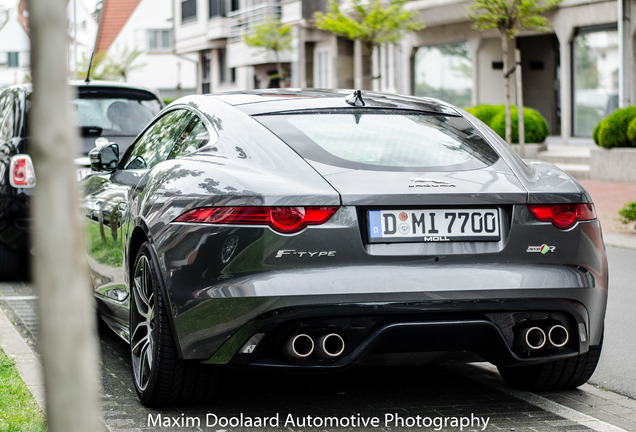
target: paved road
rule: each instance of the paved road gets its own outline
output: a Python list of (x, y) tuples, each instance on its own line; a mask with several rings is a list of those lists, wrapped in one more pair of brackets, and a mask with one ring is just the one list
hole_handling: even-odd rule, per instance
[[(152, 425), (161, 415), (161, 421), (180, 422), (178, 427), (166, 428), (171, 431), (247, 431), (252, 432), (285, 430), (289, 432), (311, 430), (328, 431), (431, 431), (436, 430), (455, 431), (463, 428), (433, 423), (461, 418), (470, 423), (463, 431), (539, 431), (546, 432), (606, 430), (608, 425), (591, 422), (593, 429), (586, 426), (590, 419), (564, 418), (559, 411), (551, 412), (501, 390), (495, 377), (487, 371), (474, 366), (434, 366), (427, 368), (357, 369), (338, 375), (282, 375), (233, 371), (226, 376), (224, 389), (217, 403), (210, 406), (148, 410), (139, 404), (131, 384), (130, 369), (127, 346), (110, 333), (102, 337), (103, 384), (104, 388), (103, 406), (105, 423), (114, 431), (155, 431), (160, 429)], [(269, 418), (279, 419), (277, 424), (260, 427), (247, 426), (229, 427), (225, 424), (214, 424), (214, 419), (240, 419), (241, 415), (245, 421)], [(336, 417), (342, 427), (327, 427), (319, 422)], [(360, 423), (378, 418), (378, 427), (370, 427)], [(421, 427), (417, 427), (418, 415), (421, 419)], [(636, 423), (622, 423), (633, 428)], [(291, 418), (294, 423), (285, 424)], [(612, 402), (602, 401), (608, 406)]]
[(610, 282), (609, 299), (605, 327), (604, 345), (599, 365), (591, 380), (592, 383), (636, 399), (636, 322), (634, 318), (636, 314), (636, 250), (608, 247), (608, 254)]
[[(109, 331), (101, 335), (104, 423), (106, 431), (235, 431), (366, 430), (370, 431), (461, 430), (450, 423), (438, 429), (434, 422), (428, 427), (417, 427), (418, 415), (421, 422), (458, 421), (473, 421), (464, 431), (483, 431), (484, 421), (488, 419), (487, 431), (557, 431), (618, 430), (610, 425), (618, 426), (626, 430), (636, 430), (636, 400), (631, 399), (587, 385), (578, 390), (539, 394), (513, 391), (502, 385), (498, 376), (489, 369), (471, 365), (432, 366), (427, 368), (365, 369), (352, 370), (340, 375), (286, 376), (237, 372), (226, 373), (226, 383), (218, 402), (210, 406), (148, 410), (139, 404), (132, 385), (128, 347)], [(605, 347), (599, 368), (593, 379), (596, 384), (636, 397), (633, 336), (636, 324), (632, 321), (635, 299), (631, 291), (636, 251), (608, 247), (611, 276), (611, 291)], [(0, 306), (6, 310), (26, 340), (32, 342), (38, 337), (33, 294), (29, 284), (0, 284)], [(256, 427), (234, 427), (230, 424), (208, 422), (215, 419), (234, 421), (242, 415), (245, 421), (269, 418), (279, 423)], [(320, 420), (336, 417), (343, 427), (337, 428), (316, 424)], [(360, 423), (378, 418), (378, 426), (366, 427)], [(284, 425), (289, 415), (297, 423)], [(344, 427), (348, 420), (351, 424), (354, 428)]]

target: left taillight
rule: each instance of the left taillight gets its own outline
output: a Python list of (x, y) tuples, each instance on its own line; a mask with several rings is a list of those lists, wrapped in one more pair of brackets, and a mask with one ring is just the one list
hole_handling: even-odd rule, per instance
[(320, 207), (285, 207), (277, 206), (275, 207), (215, 207), (197, 208), (189, 211), (176, 218), (174, 222), (221, 224), (260, 225), (266, 225), (279, 232), (289, 234), (300, 231), (308, 225), (319, 225), (328, 221), (338, 210), (338, 206)]
[(29, 155), (22, 154), (12, 156), (10, 161), (9, 172), (9, 180), (12, 187), (19, 188), (31, 188), (35, 186), (36, 182), (35, 172), (32, 161)]
[(592, 220), (597, 218), (593, 204), (589, 203), (582, 204), (560, 204), (538, 205), (527, 205), (537, 220), (545, 222), (550, 222), (556, 227), (563, 230), (568, 229), (575, 225), (579, 221), (583, 221)]

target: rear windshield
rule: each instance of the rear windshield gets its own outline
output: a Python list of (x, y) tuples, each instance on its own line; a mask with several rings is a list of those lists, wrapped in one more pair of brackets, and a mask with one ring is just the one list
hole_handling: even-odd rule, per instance
[(124, 91), (106, 88), (106, 90), (96, 89), (90, 89), (93, 91), (81, 90), (78, 96), (73, 102), (77, 126), (89, 128), (102, 128), (102, 135), (117, 136), (136, 136), (162, 108), (160, 101), (156, 99), (152, 93), (140, 91)]
[(485, 140), (467, 121), (460, 117), (433, 114), (396, 112), (364, 112), (356, 111), (355, 115), (340, 112), (324, 113), (320, 112), (267, 115), (254, 117), (306, 159), (334, 166), (358, 169), (408, 171), (424, 169), (442, 171), (478, 169), (491, 165), (498, 159), (498, 155)]

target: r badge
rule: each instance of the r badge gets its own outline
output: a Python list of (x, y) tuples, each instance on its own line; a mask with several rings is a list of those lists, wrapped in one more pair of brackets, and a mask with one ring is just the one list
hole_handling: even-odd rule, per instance
[(554, 252), (556, 248), (555, 246), (549, 246), (545, 244), (544, 244), (540, 246), (529, 246), (526, 252), (531, 253), (540, 253), (545, 255), (549, 252)]

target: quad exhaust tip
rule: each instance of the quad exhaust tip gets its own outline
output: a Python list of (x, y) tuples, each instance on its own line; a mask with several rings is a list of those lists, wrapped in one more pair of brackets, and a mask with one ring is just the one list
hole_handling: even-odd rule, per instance
[(523, 351), (530, 351), (539, 350), (545, 347), (550, 348), (560, 348), (565, 346), (569, 340), (569, 333), (566, 327), (560, 324), (554, 324), (550, 326), (542, 328), (538, 326), (532, 326), (522, 329), (517, 335), (515, 342), (516, 349)]
[(345, 349), (345, 343), (343, 338), (337, 333), (331, 333), (321, 336), (315, 345), (313, 338), (307, 334), (302, 333), (291, 336), (286, 343), (284, 349), (285, 353), (290, 357), (297, 359), (307, 358), (313, 354), (320, 358), (327, 359), (334, 358), (342, 355)]
[(529, 350), (537, 350), (543, 348), (545, 345), (547, 338), (544, 330), (539, 327), (533, 326), (535, 327), (529, 327), (523, 330), (520, 335), (522, 343), (522, 348)]
[(291, 357), (299, 359), (309, 357), (314, 351), (314, 341), (309, 335), (305, 334), (297, 334), (289, 339), (285, 347), (285, 352)]
[(345, 347), (345, 343), (343, 338), (339, 335), (335, 333), (331, 333), (320, 337), (318, 344), (317, 351), (317, 356), (324, 358), (332, 358), (340, 356), (344, 351)]
[(557, 348), (562, 347), (566, 345), (569, 339), (569, 335), (568, 331), (564, 326), (560, 325), (554, 325), (549, 329), (548, 333), (548, 337), (550, 344)]

